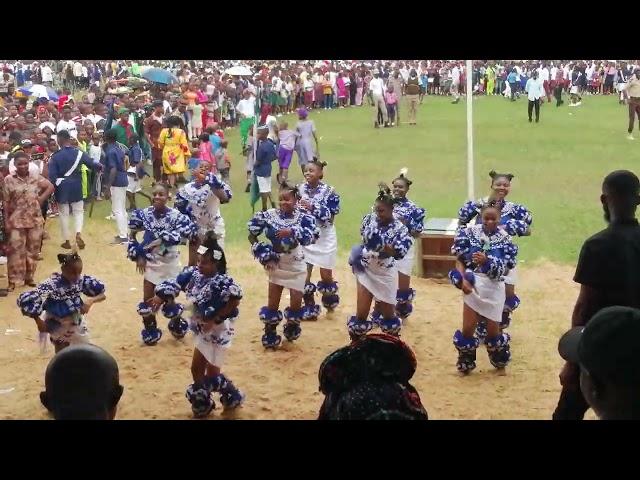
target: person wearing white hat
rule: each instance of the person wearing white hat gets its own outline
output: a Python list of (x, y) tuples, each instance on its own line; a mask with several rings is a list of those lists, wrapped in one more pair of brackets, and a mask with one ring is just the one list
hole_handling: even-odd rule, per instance
[(382, 116), (383, 122), (386, 128), (388, 122), (387, 109), (384, 100), (385, 87), (382, 78), (380, 78), (380, 71), (376, 68), (373, 72), (374, 77), (369, 84), (369, 92), (372, 97), (374, 109), (374, 127), (379, 128), (378, 119), (378, 111), (382, 111)]

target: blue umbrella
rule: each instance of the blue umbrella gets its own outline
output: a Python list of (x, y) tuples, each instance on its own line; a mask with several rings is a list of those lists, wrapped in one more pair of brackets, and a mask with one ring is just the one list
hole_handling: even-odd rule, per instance
[(57, 101), (59, 97), (55, 91), (51, 88), (40, 84), (35, 84), (30, 87), (20, 88), (19, 91), (27, 96), (31, 96), (39, 98), (48, 98), (46, 99)]
[(141, 76), (147, 80), (155, 83), (166, 84), (175, 84), (179, 83), (177, 77), (170, 72), (164, 69), (160, 68), (149, 68), (143, 72)]

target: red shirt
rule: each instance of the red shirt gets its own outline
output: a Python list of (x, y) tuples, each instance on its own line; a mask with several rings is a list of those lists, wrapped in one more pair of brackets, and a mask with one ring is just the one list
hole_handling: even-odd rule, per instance
[(58, 111), (61, 112), (64, 105), (67, 101), (69, 97), (67, 96), (69, 95), (63, 95), (59, 97), (58, 104)]

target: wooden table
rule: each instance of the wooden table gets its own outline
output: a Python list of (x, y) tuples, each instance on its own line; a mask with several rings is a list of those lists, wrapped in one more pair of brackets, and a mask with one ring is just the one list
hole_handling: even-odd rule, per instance
[(456, 256), (451, 255), (451, 248), (453, 244), (456, 230), (458, 223), (458, 219), (440, 218), (432, 218), (425, 222), (424, 228), (417, 246), (416, 258), (418, 262), (418, 272), (419, 276), (426, 278), (447, 279), (449, 270), (455, 267)]

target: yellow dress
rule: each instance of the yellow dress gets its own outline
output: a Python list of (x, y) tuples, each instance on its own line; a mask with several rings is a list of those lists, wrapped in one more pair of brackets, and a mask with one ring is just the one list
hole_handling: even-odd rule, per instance
[(184, 131), (179, 128), (165, 128), (161, 130), (158, 141), (160, 148), (162, 148), (162, 158), (163, 172), (166, 174), (177, 174), (186, 172), (186, 161), (191, 155), (189, 145)]

